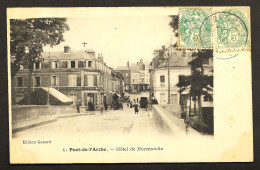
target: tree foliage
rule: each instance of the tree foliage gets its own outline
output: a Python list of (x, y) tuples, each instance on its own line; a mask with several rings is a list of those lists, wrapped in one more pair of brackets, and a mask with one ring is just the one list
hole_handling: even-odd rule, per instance
[(11, 67), (11, 71), (12, 77), (15, 76), (20, 67), (21, 64), (28, 65), (31, 70), (33, 69), (33, 64), (41, 55), (43, 51), (43, 47), (47, 45), (54, 46), (59, 44), (64, 41), (63, 33), (69, 30), (69, 26), (66, 23), (66, 18), (34, 18), (32, 19), (10, 19), (10, 44), (11, 62), (12, 60)]
[(171, 20), (169, 24), (173, 29), (173, 33), (174, 32), (176, 37), (178, 37), (178, 30), (177, 32), (178, 28), (179, 16), (177, 15), (172, 15), (170, 16)]

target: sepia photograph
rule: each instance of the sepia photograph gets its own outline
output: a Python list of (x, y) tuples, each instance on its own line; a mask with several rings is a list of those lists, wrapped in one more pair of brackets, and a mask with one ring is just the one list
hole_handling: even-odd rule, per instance
[[(9, 81), (9, 91), (10, 163), (98, 163), (149, 162), (208, 162), (253, 161), (252, 126), (252, 92), (250, 87), (243, 94), (240, 90), (251, 85), (251, 61), (247, 56), (251, 56), (250, 7), (164, 7), (122, 8), (62, 8), (8, 8), (7, 14)], [(247, 83), (235, 86), (240, 80)], [(241, 134), (247, 145), (241, 142)], [(245, 104), (243, 108), (238, 108), (241, 103)], [(244, 125), (239, 127), (241, 120)]]

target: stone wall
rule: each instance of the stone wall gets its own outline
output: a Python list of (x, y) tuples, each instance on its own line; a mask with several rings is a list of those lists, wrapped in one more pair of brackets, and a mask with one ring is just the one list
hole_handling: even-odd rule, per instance
[(186, 124), (185, 124), (183, 119), (180, 119), (159, 105), (154, 105), (152, 106), (153, 110), (153, 118), (156, 124), (156, 125), (161, 132), (162, 133), (167, 134), (182, 135), (186, 134)]
[(44, 111), (48, 110), (48, 107), (46, 106), (31, 106), (25, 105), (23, 106), (12, 106), (12, 123), (16, 123), (28, 120), (37, 119), (39, 117), (39, 113), (38, 110), (42, 110)]
[(39, 116), (55, 115), (60, 114), (67, 114), (76, 113), (76, 107), (70, 106), (55, 106), (37, 105), (13, 105), (12, 108), (12, 123), (17, 123), (25, 121), (39, 118)]

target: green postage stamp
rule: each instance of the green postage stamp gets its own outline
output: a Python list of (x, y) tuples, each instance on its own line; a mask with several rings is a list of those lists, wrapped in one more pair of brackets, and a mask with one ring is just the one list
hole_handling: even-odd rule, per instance
[(251, 45), (250, 42), (250, 8), (246, 7), (231, 7), (233, 8), (225, 7), (208, 8), (206, 7), (194, 7), (192, 8), (180, 8), (179, 13), (179, 34), (178, 47), (185, 49), (213, 49), (218, 52), (230, 51), (249, 50)]

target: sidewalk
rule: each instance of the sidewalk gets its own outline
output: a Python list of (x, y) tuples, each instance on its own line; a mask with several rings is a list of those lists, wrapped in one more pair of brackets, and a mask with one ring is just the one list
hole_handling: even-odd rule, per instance
[(130, 136), (139, 135), (143, 135), (152, 134), (153, 136), (156, 135), (160, 135), (160, 134), (157, 128), (152, 116), (153, 116), (151, 111), (145, 111), (141, 112), (137, 115), (136, 116), (135, 120), (133, 124), (133, 126), (130, 133)]
[(95, 112), (89, 112), (77, 113), (65, 114), (49, 115), (43, 116), (39, 116), (39, 118), (25, 121), (13, 124), (12, 127), (12, 132), (13, 134), (27, 129), (39, 126), (50, 123), (57, 121), (60, 118), (65, 118), (78, 116), (93, 115), (99, 113), (98, 111), (93, 111)]

